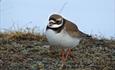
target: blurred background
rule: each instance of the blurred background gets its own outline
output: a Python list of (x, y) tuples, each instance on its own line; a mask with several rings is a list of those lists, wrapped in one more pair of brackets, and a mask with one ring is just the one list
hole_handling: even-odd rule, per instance
[(48, 18), (51, 14), (56, 13), (57, 13), (63, 16), (67, 19), (73, 22), (77, 25), (80, 30), (88, 34), (99, 36), (103, 36), (108, 38), (113, 37), (115, 37), (115, 1), (113, 0), (0, 0), (0, 31), (13, 30), (17, 30), (21, 28), (27, 28), (25, 27), (32, 28), (36, 28), (36, 31), (40, 31), (42, 34), (45, 30), (45, 28), (48, 23)]

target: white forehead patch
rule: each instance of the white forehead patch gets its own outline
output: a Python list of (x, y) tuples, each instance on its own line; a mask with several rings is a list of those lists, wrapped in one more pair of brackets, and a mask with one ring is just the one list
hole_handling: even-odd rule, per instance
[(50, 20), (49, 23), (52, 23), (50, 22), (55, 23), (55, 21), (54, 20)]

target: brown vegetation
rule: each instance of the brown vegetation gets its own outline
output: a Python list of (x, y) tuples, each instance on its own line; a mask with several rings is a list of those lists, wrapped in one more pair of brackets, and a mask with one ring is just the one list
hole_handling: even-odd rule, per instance
[[(47, 42), (47, 40), (45, 36), (39, 33), (34, 33), (30, 31), (28, 32), (19, 31), (16, 31), (12, 32), (1, 32), (0, 35), (0, 70), (59, 70), (61, 66), (61, 62), (59, 56), (59, 51), (57, 51), (57, 49), (54, 48), (54, 50), (56, 50), (55, 53), (54, 52), (52, 56), (50, 52), (49, 51), (49, 46)], [(62, 69), (65, 70), (115, 70), (115, 40), (109, 40), (104, 38), (102, 39), (93, 38), (91, 39), (83, 39), (77, 47), (73, 48), (73, 52), (77, 59), (76, 58), (77, 62), (76, 64), (73, 64), (72, 59), (67, 60), (66, 66)]]

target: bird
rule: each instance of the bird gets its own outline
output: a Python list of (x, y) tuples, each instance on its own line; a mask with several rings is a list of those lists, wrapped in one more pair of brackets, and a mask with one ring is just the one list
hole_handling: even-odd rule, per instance
[(48, 41), (51, 46), (55, 46), (59, 48), (61, 48), (61, 53), (60, 51), (61, 56), (61, 60), (63, 64), (65, 64), (68, 58), (71, 57), (76, 61), (74, 58), (74, 56), (72, 52), (72, 48), (73, 48), (79, 45), (80, 42), (82, 38), (89, 37), (90, 37), (89, 35), (84, 33), (78, 29), (77, 25), (70, 21), (66, 19), (62, 16), (58, 14), (53, 14), (49, 17), (49, 21), (47, 22), (49, 22), (46, 27), (46, 32), (45, 30), (46, 37)]

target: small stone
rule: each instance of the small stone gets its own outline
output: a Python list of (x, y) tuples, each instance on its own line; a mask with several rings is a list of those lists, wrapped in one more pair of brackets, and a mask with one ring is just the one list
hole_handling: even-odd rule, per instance
[(38, 65), (39, 70), (46, 70), (44, 68), (44, 64), (41, 62), (39, 62)]

